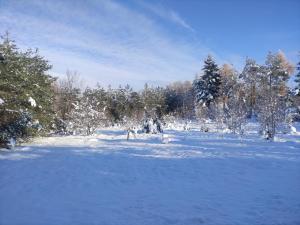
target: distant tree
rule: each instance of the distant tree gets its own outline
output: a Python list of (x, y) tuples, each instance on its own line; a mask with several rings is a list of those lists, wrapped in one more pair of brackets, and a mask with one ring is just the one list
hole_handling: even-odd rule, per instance
[(144, 112), (144, 106), (142, 102), (142, 99), (139, 93), (135, 91), (131, 91), (129, 94), (127, 107), (126, 108), (126, 113), (128, 118), (135, 124), (139, 123), (143, 118)]
[(111, 124), (117, 123), (120, 119), (120, 117), (117, 110), (117, 103), (115, 90), (109, 86), (107, 90), (105, 91), (107, 92), (106, 111), (107, 116)]
[(275, 54), (270, 53), (267, 57), (266, 64), (263, 69), (259, 84), (259, 95), (257, 101), (258, 110), (259, 114), (258, 116), (261, 126), (261, 131), (265, 134), (266, 138), (273, 140), (278, 127), (281, 123), (285, 122), (287, 109), (287, 105), (286, 98), (287, 100), (288, 90), (287, 83), (289, 76), (292, 72), (293, 68), (291, 64), (287, 60), (282, 52)]
[(203, 74), (200, 78), (195, 80), (194, 83), (194, 88), (196, 100), (199, 103), (203, 105), (209, 106), (211, 103), (215, 101), (218, 96), (219, 98), (219, 91), (221, 83), (221, 80), (219, 68), (210, 55), (209, 55), (205, 61), (204, 60)]
[(221, 78), (219, 69), (217, 65), (214, 61), (210, 55), (204, 62), (203, 72), (202, 76), (197, 76), (193, 83), (193, 87), (195, 99), (195, 103), (196, 115), (203, 118), (208, 117), (214, 119), (218, 110), (217, 101), (220, 94)]
[(189, 118), (193, 117), (194, 113), (194, 98), (193, 94), (192, 83), (188, 81), (184, 82), (176, 82), (172, 83), (166, 87), (165, 91), (165, 95), (166, 113), (174, 115), (178, 117), (185, 118)]
[(149, 87), (146, 83), (143, 90), (141, 94), (143, 105), (144, 105), (145, 117), (160, 118), (164, 115), (166, 109), (164, 88), (158, 87)]
[(239, 83), (235, 83), (232, 87), (232, 93), (228, 99), (227, 104), (226, 114), (225, 121), (228, 126), (229, 129), (234, 133), (236, 133), (242, 135), (244, 134), (244, 125), (246, 124), (247, 120), (247, 114), (246, 97), (244, 87), (243, 85)]
[(130, 93), (131, 93), (132, 89), (131, 89), (128, 84), (124, 89), (121, 85), (116, 89), (109, 88), (107, 91), (107, 114), (110, 119), (111, 123), (122, 123), (127, 120), (127, 110)]
[(228, 109), (228, 100), (236, 94), (235, 92), (235, 88), (237, 84), (237, 79), (238, 77), (237, 72), (231, 65), (225, 64), (221, 67), (220, 72), (221, 82), (219, 94), (220, 101), (222, 102), (222, 108), (225, 114)]
[(58, 118), (63, 120), (66, 121), (69, 119), (69, 115), (71, 111), (74, 107), (74, 103), (78, 101), (80, 94), (81, 90), (80, 89), (80, 80), (79, 75), (76, 71), (72, 71), (68, 70), (66, 73), (65, 77), (61, 78), (56, 82), (55, 87), (55, 110)]
[(103, 112), (105, 113), (106, 123), (108, 120), (108, 116), (109, 118), (107, 107), (108, 109), (108, 95), (106, 90), (98, 84), (97, 85), (93, 90), (93, 96), (95, 104), (96, 104), (95, 109), (99, 112)]
[(248, 110), (248, 116), (251, 117), (255, 114), (256, 107), (257, 91), (257, 87), (261, 72), (261, 66), (256, 63), (255, 60), (247, 58), (246, 63), (242, 72), (239, 77), (242, 79), (244, 85), (246, 96), (246, 102)]
[(127, 86), (127, 91), (125, 86), (125, 88), (123, 88), (120, 84), (119, 88), (115, 89), (114, 92), (113, 98), (114, 108), (117, 116), (116, 117), (116, 121), (120, 123), (123, 123), (126, 118), (126, 110), (128, 102), (129, 95), (130, 91), (131, 91), (129, 86)]
[(82, 134), (89, 135), (94, 133), (96, 129), (103, 125), (105, 122), (105, 115), (103, 109), (98, 107), (99, 106), (97, 96), (97, 89), (86, 88), (81, 97), (76, 103), (73, 103), (74, 107), (70, 113), (69, 130), (78, 134)]
[(299, 121), (300, 121), (300, 62), (298, 62), (296, 66), (296, 69), (297, 73), (294, 80), (296, 85), (291, 96), (292, 108), (291, 106), (292, 116), (292, 120)]

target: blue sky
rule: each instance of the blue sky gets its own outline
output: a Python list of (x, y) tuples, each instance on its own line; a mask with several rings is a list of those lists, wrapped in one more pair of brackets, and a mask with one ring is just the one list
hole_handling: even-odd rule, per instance
[(247, 56), (256, 59), (259, 63), (263, 63), (266, 55), (270, 51), (282, 50), (293, 63), (299, 60), (298, 53), (300, 49), (300, 0), (284, 0), (280, 1), (272, 0), (249, 1), (237, 0), (157, 0), (153, 1), (137, 0), (73, 0), (67, 1), (51, 0), (0, 0), (0, 34), (8, 30), (21, 48), (38, 47), (42, 55), (49, 59), (53, 67), (51, 73), (61, 77), (68, 69), (77, 71), (88, 85), (92, 86), (98, 82), (104, 86), (130, 83), (133, 87), (140, 88), (145, 83), (164, 85), (170, 82), (180, 80), (192, 80), (201, 69), (204, 57), (211, 53), (219, 64), (232, 63), (236, 68), (241, 69)]

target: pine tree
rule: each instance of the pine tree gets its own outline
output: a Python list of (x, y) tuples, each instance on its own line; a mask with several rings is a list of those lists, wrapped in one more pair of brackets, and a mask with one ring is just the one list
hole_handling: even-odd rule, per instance
[[(18, 126), (18, 122), (22, 119), (25, 114), (29, 114), (34, 124), (40, 124), (39, 129), (32, 129), (26, 133), (22, 132), (22, 138), (33, 134), (38, 131), (48, 131), (51, 127), (54, 117), (53, 104), (54, 98), (52, 85), (55, 79), (46, 73), (51, 67), (46, 59), (40, 56), (37, 50), (32, 50), (30, 49), (23, 52), (19, 50), (14, 41), (9, 38), (7, 33), (2, 39), (0, 46), (0, 53), (2, 59), (0, 63), (0, 97), (2, 104), (0, 104), (0, 129), (14, 125)], [(16, 134), (10, 134), (16, 138), (21, 137), (17, 131)], [(0, 142), (6, 142), (3, 138)]]
[(130, 87), (128, 86), (124, 88), (121, 85), (116, 89), (109, 88), (107, 91), (107, 114), (112, 124), (118, 123), (122, 123), (127, 120), (127, 110), (130, 93), (132, 91)]
[(144, 105), (143, 105), (141, 97), (139, 93), (135, 91), (131, 91), (130, 94), (128, 101), (127, 108), (127, 115), (131, 120), (134, 124), (136, 124), (140, 122), (142, 120), (144, 111)]
[(194, 107), (192, 83), (190, 81), (187, 81), (183, 82), (176, 82), (169, 84), (165, 90), (165, 95), (166, 113), (171, 114), (178, 117), (185, 118), (191, 118), (194, 114)]
[(163, 88), (159, 87), (149, 87), (146, 83), (145, 86), (141, 94), (145, 112), (145, 117), (160, 118), (161, 118), (163, 114), (164, 114), (166, 109), (165, 98), (165, 92)]
[(219, 91), (221, 83), (221, 80), (219, 70), (217, 65), (214, 61), (210, 55), (209, 55), (205, 61), (204, 60), (203, 74), (200, 78), (196, 79), (193, 84), (197, 103), (198, 103), (204, 106), (210, 106), (211, 103), (214, 102), (219, 95)]

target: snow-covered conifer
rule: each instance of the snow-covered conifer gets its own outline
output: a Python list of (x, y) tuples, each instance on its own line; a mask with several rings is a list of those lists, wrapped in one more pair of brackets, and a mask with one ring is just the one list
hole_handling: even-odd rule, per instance
[[(53, 107), (54, 94), (53, 93), (52, 85), (55, 79), (46, 73), (51, 67), (46, 59), (40, 56), (38, 51), (30, 49), (25, 51), (20, 51), (14, 41), (10, 39), (8, 34), (1, 37), (0, 50), (2, 60), (0, 62), (0, 97), (1, 101), (0, 108), (0, 129), (5, 129), (13, 124), (19, 123), (21, 118), (24, 113), (29, 113), (34, 121), (38, 120), (43, 129), (39, 129), (46, 132), (49, 130), (54, 118)], [(21, 136), (23, 137), (30, 136), (36, 132), (23, 133), (29, 131), (25, 129)], [(19, 133), (17, 133), (13, 136), (20, 137)], [(9, 130), (17, 132), (18, 129)]]
[(204, 60), (203, 75), (195, 80), (193, 84), (194, 89), (195, 93), (195, 97), (197, 102), (198, 103), (205, 106), (209, 106), (212, 102), (214, 102), (219, 95), (219, 91), (221, 83), (221, 79), (219, 69), (217, 65), (214, 61), (210, 55), (209, 55), (205, 61)]

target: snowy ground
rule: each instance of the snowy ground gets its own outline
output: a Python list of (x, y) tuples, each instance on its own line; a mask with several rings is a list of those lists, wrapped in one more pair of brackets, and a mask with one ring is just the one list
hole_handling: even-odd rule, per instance
[(197, 224), (222, 225), (300, 225), (300, 135), (282, 135), (272, 143), (260, 139), (254, 134), (248, 135), (242, 140), (235, 136), (228, 134), (202, 133), (198, 131), (183, 131), (167, 130), (169, 143), (163, 144), (159, 135), (138, 135), (137, 139), (126, 141), (126, 134), (120, 130), (101, 130), (94, 137), (53, 137), (37, 139), (26, 146), (18, 148), (14, 151), (0, 151), (0, 225), (96, 225), (148, 225), (173, 224), (192, 225)]

